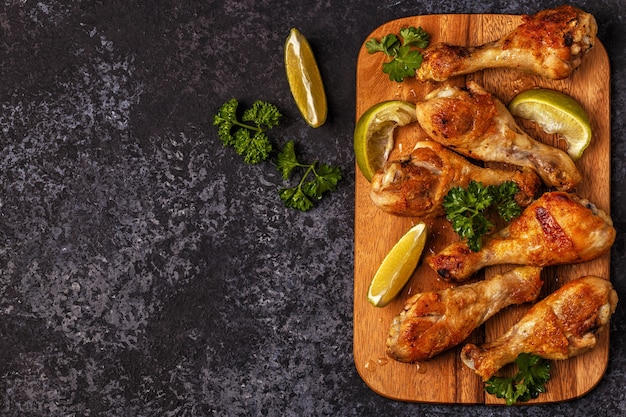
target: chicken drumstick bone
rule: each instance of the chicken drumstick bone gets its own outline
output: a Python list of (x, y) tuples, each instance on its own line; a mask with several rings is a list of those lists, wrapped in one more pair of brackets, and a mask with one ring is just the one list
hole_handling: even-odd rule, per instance
[(545, 267), (546, 266), (579, 263), (589, 261), (607, 253), (616, 238), (616, 231), (609, 216), (589, 202), (573, 194), (561, 192), (546, 192), (523, 211), (521, 215), (504, 228), (483, 240), (482, 248), (474, 253), (464, 241), (454, 242), (436, 254), (426, 259), (427, 264), (443, 278), (455, 281), (466, 280), (483, 267), (501, 264), (520, 264)]
[(510, 305), (534, 301), (538, 296), (543, 283), (540, 277), (541, 268), (522, 266), (513, 269), (503, 274), (496, 275), (487, 280), (434, 292), (427, 292), (416, 294), (405, 303), (404, 310), (392, 322), (387, 341), (387, 354), (398, 361), (407, 362), (425, 361), (463, 341), (477, 328), (500, 310)]
[(549, 360), (563, 360), (585, 352), (594, 347), (598, 341), (596, 336), (608, 323), (611, 316), (615, 311), (618, 300), (617, 294), (608, 280), (595, 276), (587, 276), (569, 282), (529, 309), (525, 316), (507, 332), (495, 340), (479, 346), (468, 344), (463, 347), (460, 359), (486, 381), (503, 366), (514, 361), (520, 353), (532, 353)]
[(454, 86), (444, 86), (429, 93), (424, 100), (416, 104), (417, 120), (428, 136), (443, 145), (468, 157), (485, 161), (502, 162), (530, 168), (536, 171), (546, 185), (565, 191), (571, 191), (581, 181), (582, 177), (574, 163), (567, 153), (557, 148), (532, 139), (517, 125), (513, 117), (501, 101), (497, 99), (475, 82), (469, 81), (464, 89)]
[(559, 7), (541, 11), (531, 16), (523, 16), (523, 23), (510, 33), (498, 40), (474, 47), (457, 46), (444, 43), (433, 44), (424, 51), (422, 63), (415, 76), (421, 81), (443, 81), (457, 75), (467, 74), (487, 68), (510, 68), (542, 76), (551, 79), (562, 79), (568, 77), (580, 64), (585, 54), (593, 47), (597, 31), (597, 23), (592, 15), (572, 6), (566, 5)]
[(518, 185), (519, 191), (515, 197), (516, 201), (520, 206), (525, 207), (531, 203), (540, 185), (540, 180), (533, 170), (525, 168), (518, 170), (506, 170), (480, 167), (472, 164), (464, 158), (433, 141), (419, 141), (411, 154), (398, 160), (389, 162), (373, 176), (370, 197), (377, 206), (388, 213), (405, 216), (432, 217), (444, 214), (443, 201), (450, 189), (456, 186), (466, 187), (472, 179), (478, 181), (485, 185), (498, 185), (506, 181), (513, 181)]

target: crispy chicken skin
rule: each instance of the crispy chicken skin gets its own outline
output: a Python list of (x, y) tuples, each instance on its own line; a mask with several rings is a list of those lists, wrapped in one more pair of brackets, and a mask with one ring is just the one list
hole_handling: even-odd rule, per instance
[(545, 193), (523, 211), (521, 215), (504, 228), (490, 236), (484, 238), (482, 248), (476, 252), (472, 252), (464, 241), (458, 241), (449, 245), (436, 254), (426, 259), (427, 264), (443, 278), (459, 282), (467, 279), (483, 267), (500, 264), (519, 264), (544, 267), (553, 265), (572, 264), (584, 262), (594, 259), (606, 253), (614, 243), (616, 232), (608, 215), (587, 200), (582, 199), (574, 194), (554, 191)]
[(425, 361), (458, 344), (468, 337), (474, 330), (502, 309), (510, 305), (534, 301), (538, 296), (543, 283), (540, 277), (541, 268), (524, 266), (515, 268), (503, 274), (496, 275), (487, 280), (434, 292), (427, 292), (416, 294), (407, 301), (402, 312), (392, 322), (387, 341), (387, 353), (391, 358), (403, 362)]
[(400, 159), (386, 163), (382, 170), (378, 171), (372, 178), (370, 196), (373, 202), (382, 210), (395, 215), (425, 217), (444, 215), (443, 200), (450, 189), (456, 186), (466, 187), (472, 179), (487, 185), (497, 185), (509, 180), (516, 182), (520, 190), (516, 196), (516, 200), (523, 208), (532, 202), (541, 182), (538, 176), (531, 169), (509, 170), (483, 168), (469, 162), (463, 157), (433, 141), (419, 141), (410, 154)]
[(565, 191), (572, 191), (582, 178), (575, 164), (566, 152), (533, 139), (520, 128), (504, 104), (475, 82), (469, 81), (464, 89), (454, 86), (443, 86), (429, 93), (424, 100), (416, 104), (416, 112), (418, 122), (431, 139), (459, 153), (471, 158), (486, 161), (502, 162), (530, 168), (536, 171), (546, 185)]
[(618, 297), (609, 280), (594, 276), (586, 276), (569, 282), (553, 293), (530, 308), (520, 321), (504, 334), (495, 340), (479, 346), (468, 344), (463, 347), (460, 358), (466, 366), (473, 370), (486, 381), (505, 365), (514, 361), (520, 353), (531, 353), (550, 360), (563, 360), (585, 352), (594, 347), (598, 341), (596, 337), (609, 322), (618, 302)]
[(592, 15), (572, 6), (565, 5), (552, 9), (544, 10), (530, 16), (524, 15), (522, 24), (501, 39), (474, 47), (455, 46), (444, 43), (433, 44), (424, 51), (422, 63), (415, 76), (421, 81), (443, 81), (455, 76), (471, 73), (487, 68), (510, 68), (552, 79), (566, 79), (580, 64), (585, 54), (593, 47), (597, 31), (596, 19)]

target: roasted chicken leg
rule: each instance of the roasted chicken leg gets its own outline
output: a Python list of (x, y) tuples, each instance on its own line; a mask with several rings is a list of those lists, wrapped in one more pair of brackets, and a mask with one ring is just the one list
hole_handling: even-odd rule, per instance
[(484, 238), (482, 248), (474, 253), (464, 241), (454, 242), (425, 261), (446, 280), (463, 281), (485, 266), (500, 264), (520, 264), (545, 267), (555, 265), (580, 263), (594, 259), (606, 253), (615, 241), (616, 233), (610, 217), (591, 203), (575, 195), (562, 192), (547, 192), (525, 209), (519, 217), (515, 219), (506, 227), (492, 235)]
[(451, 188), (457, 186), (466, 187), (472, 179), (487, 185), (497, 185), (509, 180), (516, 182), (520, 190), (516, 196), (517, 203), (524, 207), (531, 203), (540, 184), (540, 179), (531, 169), (524, 169), (512, 171), (499, 169), (483, 168), (472, 164), (464, 158), (433, 141), (419, 141), (411, 154), (401, 159), (389, 162), (372, 177), (370, 194), (372, 201), (381, 209), (391, 214), (407, 216), (432, 217), (444, 214), (443, 199)]
[(416, 111), (418, 122), (430, 138), (468, 157), (485, 161), (496, 161), (527, 167), (536, 171), (546, 185), (565, 191), (570, 191), (581, 181), (582, 177), (574, 163), (567, 153), (555, 147), (534, 140), (519, 127), (505, 105), (473, 81), (469, 81), (464, 89), (454, 86), (444, 86), (429, 93), (422, 102), (416, 103)]
[(596, 337), (610, 321), (610, 317), (615, 311), (619, 299), (609, 280), (594, 276), (587, 276), (569, 282), (547, 297), (530, 308), (526, 315), (507, 332), (495, 340), (479, 346), (468, 344), (463, 347), (460, 359), (486, 381), (503, 366), (514, 361), (520, 353), (531, 353), (550, 360), (563, 360), (585, 352), (594, 347), (598, 341)]
[(444, 43), (433, 44), (424, 51), (422, 63), (416, 74), (419, 80), (443, 81), (454, 76), (471, 73), (487, 68), (510, 68), (542, 76), (551, 79), (566, 79), (580, 64), (585, 54), (593, 47), (597, 31), (597, 25), (594, 16), (572, 6), (566, 5), (559, 7), (541, 11), (533, 15), (523, 17), (523, 23), (510, 33), (498, 40), (474, 47), (457, 46)]
[(436, 292), (427, 292), (416, 294), (407, 301), (402, 312), (393, 320), (387, 341), (388, 355), (401, 362), (425, 361), (463, 341), (478, 327), (503, 308), (511, 305), (534, 301), (539, 294), (542, 284), (540, 276), (541, 268), (524, 266), (486, 280)]

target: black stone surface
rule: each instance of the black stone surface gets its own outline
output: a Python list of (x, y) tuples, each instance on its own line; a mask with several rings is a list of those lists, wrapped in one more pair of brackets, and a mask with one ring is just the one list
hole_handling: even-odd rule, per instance
[[(620, 304), (611, 325), (610, 361), (604, 378), (592, 392), (580, 399), (545, 406), (499, 407), (411, 404), (388, 400), (371, 391), (356, 374), (352, 354), (354, 160), (351, 143), (355, 114), (355, 67), (358, 50), (372, 30), (389, 20), (412, 15), (439, 13), (530, 13), (560, 4), (552, 1), (391, 1), (353, 0), (312, 2), (267, 1), (9, 1), (0, 5), (0, 415), (5, 416), (425, 416), (626, 416), (625, 379), (625, 303)], [(247, 106), (258, 98), (277, 104), (286, 116), (272, 136), (279, 144), (293, 138), (302, 157), (339, 165), (345, 173), (338, 190), (306, 214), (285, 208), (275, 194), (282, 181), (270, 163), (248, 167), (218, 141), (211, 117), (220, 104), (234, 96)], [(624, 125), (626, 78), (626, 8), (622, 0), (573, 2), (597, 16), (600, 39), (610, 55), (612, 84), (612, 216), (619, 234), (612, 250), (612, 279), (622, 299), (626, 300), (624, 241), (626, 131)], [(327, 123), (319, 129), (309, 128), (300, 117), (289, 93), (282, 63), (283, 42), (294, 25), (307, 36), (315, 51), (327, 89), (330, 113)]]

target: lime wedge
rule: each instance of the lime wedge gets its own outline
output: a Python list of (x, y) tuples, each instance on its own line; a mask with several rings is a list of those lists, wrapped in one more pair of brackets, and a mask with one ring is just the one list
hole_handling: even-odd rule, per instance
[(424, 222), (420, 222), (414, 226), (397, 242), (386, 256), (380, 266), (370, 284), (367, 297), (369, 302), (376, 307), (384, 307), (397, 296), (407, 282), (411, 277), (421, 257), (425, 244), (427, 236), (427, 228)]
[(523, 92), (514, 97), (508, 106), (511, 113), (515, 116), (534, 121), (548, 134), (558, 134), (568, 143), (567, 152), (573, 160), (578, 160), (589, 145), (592, 138), (592, 131), (589, 118), (585, 110), (574, 98), (561, 92), (549, 89), (532, 89)]
[(318, 66), (309, 43), (305, 37), (296, 28), (292, 28), (285, 43), (284, 52), (284, 61), (288, 83), (295, 102), (304, 119), (310, 126), (317, 128), (325, 123), (327, 116), (327, 102), (324, 87)]
[(394, 131), (397, 126), (403, 126), (417, 120), (415, 106), (414, 104), (398, 100), (379, 102), (366, 110), (361, 116), (356, 124), (354, 134), (354, 148), (356, 160), (360, 170), (367, 180), (371, 181), (373, 174), (382, 167), (387, 160), (394, 146)]

